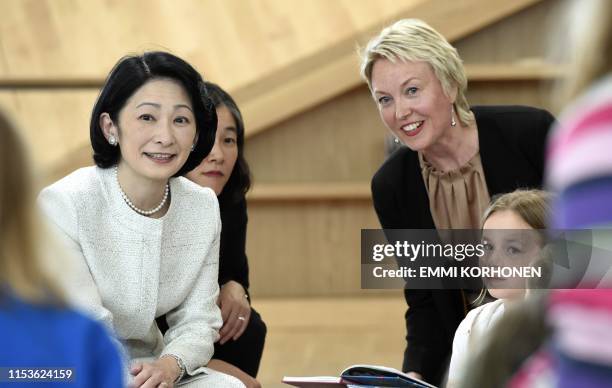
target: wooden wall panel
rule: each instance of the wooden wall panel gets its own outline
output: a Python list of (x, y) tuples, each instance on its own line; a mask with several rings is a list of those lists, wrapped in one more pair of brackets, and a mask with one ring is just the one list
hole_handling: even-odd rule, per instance
[(467, 98), (471, 105), (484, 105), (488, 104), (505, 105), (527, 105), (547, 109), (552, 113), (557, 114), (556, 108), (551, 100), (551, 82), (528, 81), (514, 81), (510, 82), (486, 82), (469, 84)]
[(513, 15), (488, 26), (475, 33), (453, 43), (465, 63), (503, 63), (508, 64), (534, 61), (538, 62), (547, 58), (552, 43), (561, 37), (552, 33), (559, 31), (558, 24), (560, 20), (564, 2), (559, 0), (545, 0), (520, 11)]
[[(44, 170), (50, 167), (74, 158), (74, 151), (82, 148), (85, 144), (89, 151), (89, 122), (92, 109), (98, 94), (98, 90), (67, 90), (45, 91), (35, 90), (17, 91), (10, 91), (0, 90), (0, 106), (10, 114), (21, 128), (34, 156), (35, 163)], [(76, 157), (74, 167), (80, 166), (82, 157)]]
[(360, 292), (360, 232), (362, 228), (378, 228), (378, 223), (370, 201), (358, 201), (345, 203), (305, 202), (274, 204), (249, 204), (249, 222), (247, 240), (247, 248), (251, 272), (251, 288), (254, 295), (261, 296), (294, 296), (353, 295)]
[(283, 122), (263, 133), (249, 138), (246, 144), (245, 154), (250, 162), (256, 182), (325, 182), (368, 181), (384, 158), (384, 138), (386, 130), (378, 115), (377, 109), (366, 87), (364, 86), (335, 98), (325, 103)]

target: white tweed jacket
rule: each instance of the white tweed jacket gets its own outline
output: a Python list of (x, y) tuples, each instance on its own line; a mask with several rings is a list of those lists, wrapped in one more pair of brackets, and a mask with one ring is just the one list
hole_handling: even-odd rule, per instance
[[(168, 212), (158, 220), (139, 215), (128, 207), (122, 198), (113, 170), (89, 167), (78, 170), (44, 189), (38, 197), (43, 211), (50, 219), (71, 251), (78, 255), (77, 265), (78, 301), (97, 318), (114, 330), (122, 341), (131, 359), (157, 357), (163, 354), (174, 354), (182, 359), (189, 375), (193, 375), (210, 360), (222, 321), (216, 302), (218, 294), (218, 254), (221, 225), (217, 197), (211, 189), (201, 187), (184, 178), (171, 178), (170, 183), (171, 202)], [(162, 336), (155, 322), (155, 318), (166, 313), (170, 329)]]

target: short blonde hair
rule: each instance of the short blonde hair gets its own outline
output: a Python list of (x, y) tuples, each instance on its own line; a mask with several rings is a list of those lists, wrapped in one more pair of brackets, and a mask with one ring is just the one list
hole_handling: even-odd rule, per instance
[(378, 36), (374, 37), (361, 52), (361, 61), (360, 72), (362, 77), (371, 89), (372, 73), (373, 66), (378, 59), (386, 59), (392, 62), (399, 60), (412, 62), (421, 61), (429, 64), (437, 78), (440, 82), (445, 93), (450, 96), (453, 88), (457, 88), (457, 96), (454, 104), (457, 115), (462, 125), (467, 125), (473, 122), (474, 117), (470, 110), (465, 94), (467, 87), (467, 79), (463, 65), (456, 49), (438, 32), (422, 20), (416, 19), (402, 19), (383, 29)]
[(58, 304), (63, 303), (62, 291), (45, 268), (42, 257), (43, 234), (41, 230), (40, 222), (34, 197), (34, 187), (32, 182), (30, 162), (24, 145), (15, 126), (11, 122), (6, 115), (0, 112), (0, 188), (0, 293), (5, 285), (12, 292), (24, 299), (33, 302), (50, 302)]

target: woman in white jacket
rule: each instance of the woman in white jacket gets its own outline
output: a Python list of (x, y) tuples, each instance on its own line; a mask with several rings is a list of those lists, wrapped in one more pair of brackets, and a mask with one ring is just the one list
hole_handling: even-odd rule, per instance
[[(197, 166), (214, 144), (216, 117), (214, 106), (208, 100), (201, 76), (192, 66), (176, 56), (161, 52), (150, 52), (140, 56), (123, 57), (110, 73), (94, 107), (90, 125), (90, 133), (96, 166), (80, 169), (42, 190), (39, 199), (41, 206), (70, 248), (80, 259), (79, 285), (82, 289), (79, 298), (95, 317), (114, 329), (131, 359), (130, 372), (134, 387), (208, 386), (243, 386), (238, 380), (205, 367), (210, 359), (221, 323), (221, 316), (216, 304), (220, 221), (217, 200), (214, 191), (199, 186), (179, 176)], [(165, 313), (170, 329), (162, 336), (154, 320)]]

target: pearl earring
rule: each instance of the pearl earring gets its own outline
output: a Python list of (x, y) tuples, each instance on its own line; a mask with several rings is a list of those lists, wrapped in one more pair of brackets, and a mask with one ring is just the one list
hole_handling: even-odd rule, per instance
[(454, 107), (452, 104), (451, 109), (451, 126), (454, 127), (456, 126), (456, 122), (454, 117), (455, 115)]
[(116, 137), (112, 134), (110, 135), (109, 136), (108, 141), (111, 146), (115, 146), (117, 145), (117, 141)]

